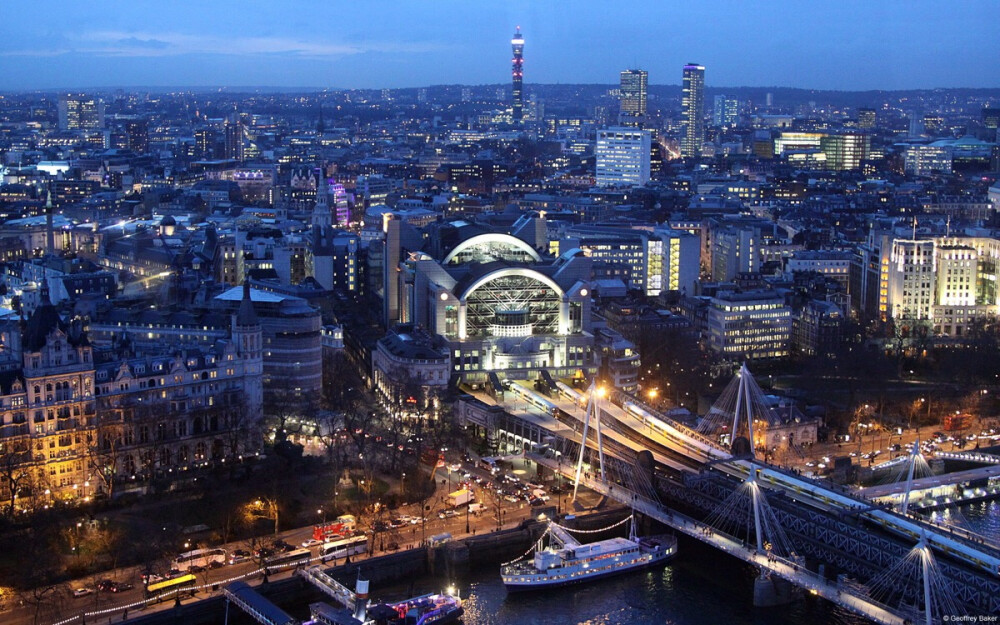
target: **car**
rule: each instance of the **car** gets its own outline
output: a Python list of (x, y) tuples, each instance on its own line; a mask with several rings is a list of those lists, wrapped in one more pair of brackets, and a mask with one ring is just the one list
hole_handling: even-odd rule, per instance
[(457, 472), (461, 471), (462, 467), (461, 463), (453, 463), (448, 466), (448, 469), (452, 472)]
[(449, 509), (441, 512), (438, 515), (440, 519), (451, 518), (456, 516), (456, 511)]
[(407, 525), (407, 521), (400, 518), (394, 518), (389, 521), (390, 527), (394, 528), (398, 528)]
[(110, 591), (114, 593), (124, 592), (132, 589), (133, 585), (128, 583), (120, 582), (113, 582)]
[(377, 532), (385, 531), (389, 529), (389, 525), (383, 521), (376, 521), (373, 525), (373, 530)]
[(102, 579), (97, 582), (96, 586), (97, 590), (102, 592), (106, 592), (110, 591), (115, 582), (109, 579)]
[(274, 549), (280, 551), (289, 551), (293, 550), (293, 546), (285, 541), (280, 539), (271, 542)]
[(82, 597), (90, 595), (94, 593), (94, 589), (87, 587), (79, 587), (81, 588), (76, 588), (72, 590), (73, 597)]
[(233, 565), (241, 563), (249, 560), (249, 556), (240, 554), (231, 554), (228, 560), (228, 564)]
[(145, 585), (146, 585), (163, 581), (166, 579), (164, 576), (154, 573), (150, 573), (148, 574), (144, 574), (140, 577)]
[(323, 544), (323, 542), (319, 540), (313, 539), (309, 539), (302, 542), (301, 545), (304, 548), (311, 548)]
[(188, 573), (191, 574), (203, 573), (207, 570), (206, 567), (198, 565), (193, 565), (188, 568)]

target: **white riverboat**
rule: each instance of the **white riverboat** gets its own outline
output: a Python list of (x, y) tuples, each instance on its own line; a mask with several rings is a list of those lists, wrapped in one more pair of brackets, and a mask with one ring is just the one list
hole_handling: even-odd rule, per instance
[(579, 583), (665, 563), (675, 555), (677, 550), (676, 536), (664, 535), (638, 538), (635, 534), (634, 519), (630, 520), (631, 529), (629, 538), (614, 538), (583, 544), (571, 535), (572, 530), (550, 521), (546, 534), (549, 538), (548, 545), (543, 548), (544, 535), (536, 546), (533, 558), (506, 564), (501, 567), (502, 582), (509, 591), (521, 591), (555, 587)]

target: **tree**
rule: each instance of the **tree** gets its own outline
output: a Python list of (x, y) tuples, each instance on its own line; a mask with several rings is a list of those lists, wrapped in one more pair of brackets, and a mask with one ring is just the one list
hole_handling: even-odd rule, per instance
[(59, 578), (62, 563), (57, 547), (59, 539), (58, 529), (54, 526), (32, 526), (26, 529), (22, 540), (16, 541), (11, 548), (17, 552), (12, 555), (14, 560), (20, 563), (17, 576), (13, 578), (13, 583), (20, 601), (33, 608), (33, 623), (55, 620), (61, 606), (68, 595), (66, 587), (60, 583)]
[(502, 529), (504, 519), (503, 506), (505, 502), (503, 492), (498, 489), (495, 484), (486, 484), (481, 490), (484, 497), (484, 502), (489, 509), (490, 516), (495, 522), (497, 532)]
[(6, 443), (0, 443), (0, 482), (6, 495), (6, 514), (10, 517), (14, 516), (16, 503), (19, 493), (31, 480), (33, 470), (30, 443), (25, 440), (16, 440)]
[(87, 433), (88, 441), (86, 453), (88, 466), (98, 482), (104, 493), (109, 499), (113, 497), (119, 473), (122, 467), (125, 455), (123, 451), (126, 439), (126, 428), (121, 414), (108, 413), (102, 416), (98, 416), (98, 424), (93, 433)]
[(249, 524), (253, 524), (259, 519), (264, 519), (273, 520), (274, 526), (274, 534), (277, 535), (279, 531), (280, 507), (276, 499), (263, 497), (260, 497), (255, 500), (245, 505), (243, 509), (244, 517)]
[(288, 435), (301, 432), (305, 416), (310, 416), (315, 413), (315, 409), (311, 407), (302, 407), (299, 402), (299, 398), (294, 394), (285, 390), (277, 389), (266, 389), (263, 410), (266, 421), (273, 429), (275, 443), (288, 439)]

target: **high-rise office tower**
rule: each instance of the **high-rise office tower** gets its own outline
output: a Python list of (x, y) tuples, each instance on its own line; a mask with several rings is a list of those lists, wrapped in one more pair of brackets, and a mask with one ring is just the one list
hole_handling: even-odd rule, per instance
[(912, 110), (908, 115), (909, 119), (909, 137), (918, 137), (922, 136), (924, 131), (922, 123), (922, 114)]
[(641, 129), (625, 127), (613, 127), (598, 131), (595, 153), (596, 172), (596, 183), (600, 186), (620, 186), (624, 185), (639, 186), (645, 185), (650, 180), (650, 163), (651, 141), (649, 132)]
[(245, 155), (243, 138), (244, 132), (244, 127), (242, 122), (238, 120), (233, 122), (226, 122), (225, 129), (225, 158), (230, 159), (234, 159), (240, 162), (244, 161), (244, 155)]
[(992, 108), (986, 107), (981, 110), (981, 119), (983, 124), (986, 128), (993, 129), (1000, 127), (1000, 108)]
[(704, 66), (690, 63), (684, 66), (683, 76), (682, 114), (684, 126), (684, 132), (681, 143), (681, 156), (685, 158), (696, 158), (700, 156), (705, 135), (704, 128)]
[(935, 114), (929, 114), (924, 116), (922, 121), (925, 133), (931, 136), (938, 136), (943, 132), (945, 121), (942, 116)]
[(713, 125), (722, 128), (733, 128), (738, 124), (739, 118), (739, 100), (725, 95), (715, 95), (713, 103)]
[(99, 130), (104, 128), (105, 122), (105, 108), (103, 100), (83, 94), (66, 94), (60, 96), (57, 106), (59, 130)]
[(516, 31), (511, 41), (513, 53), (512, 66), (512, 88), (513, 110), (513, 119), (515, 123), (520, 123), (523, 118), (523, 110), (524, 106), (523, 95), (523, 56), (524, 38), (518, 26)]
[(862, 129), (871, 129), (875, 127), (876, 123), (876, 117), (877, 117), (875, 109), (871, 108), (859, 108), (857, 111), (858, 127)]
[(144, 154), (149, 151), (148, 121), (144, 119), (134, 119), (126, 122), (125, 127), (126, 133), (128, 140), (128, 148), (138, 154)]
[(620, 114), (619, 121), (622, 126), (637, 127), (643, 127), (645, 123), (647, 104), (647, 84), (648, 76), (646, 70), (630, 69), (620, 72)]
[(198, 158), (209, 159), (214, 156), (216, 138), (213, 130), (208, 128), (198, 129), (194, 134), (195, 142), (195, 154)]

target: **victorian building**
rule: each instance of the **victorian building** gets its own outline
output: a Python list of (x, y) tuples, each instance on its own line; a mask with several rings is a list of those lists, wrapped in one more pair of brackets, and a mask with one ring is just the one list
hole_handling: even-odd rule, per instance
[(157, 478), (174, 478), (202, 465), (227, 459), (238, 460), (259, 450), (262, 401), (262, 332), (247, 290), (232, 322), (230, 335), (205, 348), (172, 349), (169, 345), (140, 349), (124, 334), (107, 347), (93, 347), (79, 319), (65, 321), (49, 299), (47, 283), (42, 285), (41, 304), (25, 323), (7, 322), (0, 334), (4, 347), (0, 364), (0, 440), (0, 500), (13, 509), (51, 505), (58, 501), (114, 495), (125, 489), (146, 488)]

